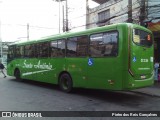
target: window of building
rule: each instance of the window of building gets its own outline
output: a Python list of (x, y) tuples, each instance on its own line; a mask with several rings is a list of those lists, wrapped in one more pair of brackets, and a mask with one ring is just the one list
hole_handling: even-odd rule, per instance
[(113, 31), (113, 32), (100, 33), (91, 35), (90, 38), (90, 53), (91, 57), (98, 57), (113, 56), (117, 56), (118, 54), (118, 33), (117, 31)]
[(98, 22), (104, 22), (109, 24), (109, 21), (107, 21), (110, 17), (110, 9), (103, 11), (99, 13), (98, 14)]

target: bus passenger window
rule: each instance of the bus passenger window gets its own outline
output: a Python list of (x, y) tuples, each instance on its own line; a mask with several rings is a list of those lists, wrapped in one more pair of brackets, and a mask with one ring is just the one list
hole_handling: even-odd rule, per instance
[(79, 36), (77, 40), (77, 47), (76, 52), (77, 50), (77, 56), (82, 57), (83, 57), (87, 56), (87, 52), (88, 40), (88, 36)]
[(70, 57), (76, 57), (76, 51), (77, 41), (77, 37), (72, 37), (74, 38), (69, 38), (67, 41), (67, 56)]
[(20, 57), (24, 57), (24, 46), (20, 46)]
[(16, 46), (16, 55), (15, 53), (16, 58), (20, 58), (21, 57), (20, 52), (20, 46)]
[(110, 32), (102, 33), (91, 35), (90, 38), (90, 53), (91, 57), (98, 57), (113, 56), (117, 56), (118, 52), (118, 32), (114, 31)]
[(118, 45), (117, 41), (118, 43), (118, 33), (116, 32), (107, 32), (109, 33), (104, 33), (104, 41), (103, 39), (106, 48), (104, 53), (103, 56), (117, 56), (118, 52), (118, 48), (117, 43)]
[(26, 45), (24, 49), (24, 57), (31, 58), (35, 57), (34, 56), (34, 45)]
[(8, 59), (14, 59), (14, 55), (15, 51), (14, 53), (15, 49), (15, 46), (10, 46), (8, 49)]
[(103, 38), (103, 34), (101, 33), (99, 34), (95, 34), (90, 36), (90, 55), (93, 57), (102, 57), (102, 54), (101, 54), (104, 50), (105, 49), (103, 43), (102, 44)]
[(39, 46), (40, 47), (39, 52), (39, 57), (48, 57), (49, 55), (49, 42), (43, 42), (45, 43), (40, 43)]
[(87, 48), (88, 40), (88, 36), (79, 36), (77, 37), (73, 37), (68, 39), (67, 42), (67, 56), (70, 57), (85, 57), (87, 54)]
[(57, 53), (58, 49), (57, 46), (58, 48), (57, 43), (57, 41), (52, 41), (50, 45), (50, 56), (53, 57), (57, 57)]
[(35, 58), (39, 57), (39, 44), (35, 44), (34, 47), (35, 45)]
[(57, 55), (59, 57), (64, 57), (65, 55), (65, 40), (58, 40), (58, 44)]

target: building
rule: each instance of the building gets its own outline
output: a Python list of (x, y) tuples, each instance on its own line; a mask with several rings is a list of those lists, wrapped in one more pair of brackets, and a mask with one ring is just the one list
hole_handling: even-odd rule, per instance
[[(92, 9), (87, 9), (87, 28), (90, 28), (100, 26), (111, 24), (122, 22), (129, 22), (129, 21), (134, 23), (139, 24), (140, 21), (139, 17), (141, 12), (141, 8), (140, 6), (141, 2), (138, 2), (141, 0), (133, 0), (130, 2), (129, 2), (130, 0), (103, 0), (104, 2), (103, 4), (102, 0), (93, 0), (99, 3), (101, 4), (97, 7)], [(100, 1), (102, 2), (99, 2)], [(131, 7), (128, 7), (129, 6)]]
[(2, 49), (0, 51), (0, 59), (5, 65), (7, 63), (7, 59), (8, 49), (8, 45), (12, 43), (13, 42), (2, 42)]
[(88, 29), (90, 28), (102, 26), (116, 23), (129, 22), (141, 25), (146, 27), (152, 31), (154, 35), (155, 47), (155, 59), (159, 61), (160, 63), (160, 0), (92, 0), (100, 5), (96, 7), (91, 9), (90, 9), (88, 3), (87, 5), (86, 12), (87, 10), (86, 19), (86, 28)]
[(148, 5), (147, 14), (147, 19), (144, 21), (147, 23), (147, 27), (152, 31), (153, 31), (154, 35), (155, 49), (155, 58), (159, 63), (160, 61), (160, 1), (158, 0), (148, 0), (148, 4), (146, 5)]

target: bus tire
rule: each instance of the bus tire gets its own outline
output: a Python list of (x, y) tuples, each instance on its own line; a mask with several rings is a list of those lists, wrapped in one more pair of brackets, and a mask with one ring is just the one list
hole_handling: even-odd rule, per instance
[(20, 76), (21, 76), (20, 73), (19, 69), (18, 68), (15, 72), (15, 74), (16, 80), (21, 81), (22, 80)]
[(71, 92), (73, 88), (73, 83), (71, 78), (69, 74), (65, 73), (64, 73), (60, 76), (59, 81), (59, 85), (61, 90), (67, 93)]

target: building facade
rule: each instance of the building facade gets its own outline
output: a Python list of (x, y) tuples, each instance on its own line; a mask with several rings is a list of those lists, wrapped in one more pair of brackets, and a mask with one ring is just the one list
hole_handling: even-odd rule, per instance
[(155, 49), (155, 59), (159, 61), (160, 63), (160, 0), (92, 0), (100, 4), (97, 7), (90, 9), (87, 6), (86, 23), (86, 28), (88, 29), (90, 28), (102, 26), (116, 23), (129, 22), (141, 25), (146, 27), (152, 31), (154, 35)]
[(7, 59), (8, 49), (8, 45), (12, 43), (13, 42), (2, 42), (2, 46), (0, 50), (0, 57), (1, 63), (2, 61), (5, 65), (7, 63)]
[(106, 0), (106, 2), (102, 4), (101, 3), (98, 7), (91, 9), (88, 8), (87, 11), (87, 28), (91, 28), (105, 25), (117, 23), (122, 22), (126, 22), (130, 20), (130, 21), (134, 23), (139, 24), (140, 22), (139, 15), (140, 17), (141, 9), (140, 4), (143, 4), (139, 1), (141, 0), (132, 0), (130, 3), (129, 0)]

